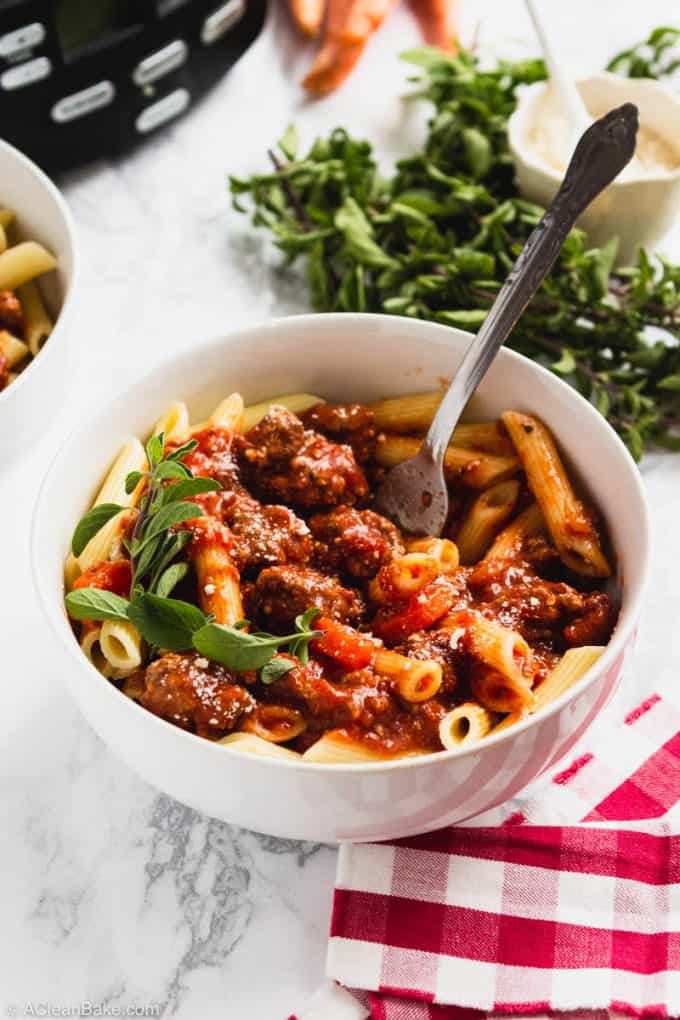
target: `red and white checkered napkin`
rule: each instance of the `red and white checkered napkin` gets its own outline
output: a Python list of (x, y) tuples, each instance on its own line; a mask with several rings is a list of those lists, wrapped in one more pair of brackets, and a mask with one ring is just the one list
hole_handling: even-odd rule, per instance
[(656, 694), (599, 730), (596, 752), (584, 753), (534, 786), (530, 799), (483, 816), (488, 825), (460, 826), (384, 844), (342, 846), (340, 853), (327, 964), (328, 975), (340, 984), (329, 984), (296, 1018), (301, 1020), (464, 1020), (512, 1014), (542, 1016), (555, 1010), (594, 1020), (598, 1011), (653, 1017), (680, 1016), (680, 709)]

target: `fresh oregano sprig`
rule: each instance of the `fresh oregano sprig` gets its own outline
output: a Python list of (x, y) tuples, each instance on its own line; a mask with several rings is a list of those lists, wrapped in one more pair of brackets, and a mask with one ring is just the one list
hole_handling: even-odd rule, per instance
[[(234, 205), (241, 212), (252, 211), (253, 224), (267, 228), (288, 260), (304, 259), (310, 299), (315, 310), (385, 312), (477, 330), (542, 210), (518, 196), (506, 129), (520, 86), (546, 78), (542, 60), (484, 66), (465, 53), (454, 57), (426, 47), (403, 55), (418, 70), (416, 97), (431, 102), (434, 111), (423, 148), (398, 162), (391, 176), (380, 175), (371, 145), (338, 128), (315, 142), (306, 154), (298, 153), (295, 133), (289, 130), (281, 141), (272, 171), (229, 181)], [(508, 345), (547, 367), (577, 389), (612, 423), (637, 459), (649, 443), (680, 449), (680, 266), (641, 250), (633, 267), (614, 269), (615, 243), (592, 249), (582, 231), (571, 232), (555, 267), (514, 330)], [(678, 65), (672, 48), (679, 32), (665, 28), (654, 31), (645, 44), (615, 58), (616, 70), (633, 75), (670, 75)]]
[(110, 592), (94, 588), (72, 590), (66, 597), (66, 608), (71, 618), (83, 621), (122, 620), (131, 622), (150, 646), (167, 651), (182, 652), (193, 650), (237, 673), (259, 671), (263, 683), (271, 683), (294, 667), (294, 660), (278, 657), (277, 653), (283, 650), (303, 664), (307, 664), (309, 643), (323, 633), (312, 628), (313, 619), (320, 613), (318, 608), (311, 608), (296, 618), (294, 633), (281, 636), (244, 630), (248, 621), (240, 621), (232, 628), (213, 622), (194, 604), (148, 592), (137, 592), (130, 601)]
[[(145, 487), (130, 539), (126, 541), (132, 569), (131, 595), (147, 592), (166, 597), (188, 572), (188, 563), (176, 561), (192, 537), (187, 530), (174, 530), (180, 523), (204, 515), (200, 505), (189, 501), (191, 497), (221, 489), (220, 483), (210, 478), (195, 477), (182, 459), (197, 447), (196, 441), (191, 440), (167, 452), (163, 433), (150, 437), (146, 445), (148, 471), (130, 471), (125, 480), (126, 493), (131, 493), (143, 482)], [(113, 517), (125, 508), (117, 504), (105, 503), (94, 507), (84, 515), (75, 529), (72, 541), (72, 554), (79, 556), (91, 538)]]

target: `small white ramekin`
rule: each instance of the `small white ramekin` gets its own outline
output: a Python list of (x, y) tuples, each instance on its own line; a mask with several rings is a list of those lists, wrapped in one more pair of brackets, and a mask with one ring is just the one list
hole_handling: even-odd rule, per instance
[(64, 400), (68, 381), (68, 342), (71, 317), (73, 313), (77, 258), (75, 229), (69, 209), (57, 188), (39, 168), (15, 148), (0, 139), (0, 205), (15, 209), (20, 239), (39, 241), (56, 256), (59, 268), (41, 278), (40, 287), (49, 310), (55, 320), (54, 329), (39, 353), (11, 384), (0, 393), (0, 469), (25, 453), (29, 445), (42, 434)]
[(595, 409), (556, 376), (510, 350), (502, 350), (474, 396), (469, 413), (480, 421), (495, 418), (509, 408), (539, 414), (554, 432), (569, 465), (607, 521), (622, 580), (622, 606), (615, 632), (600, 660), (575, 687), (535, 716), (468, 749), (368, 765), (330, 765), (257, 758), (178, 729), (124, 696), (88, 662), (73, 634), (64, 609), (63, 567), (74, 525), (87, 507), (117, 449), (129, 435), (145, 435), (170, 402), (185, 399), (194, 420), (202, 420), (223, 395), (238, 389), (248, 404), (297, 389), (335, 401), (366, 400), (435, 389), (455, 371), (472, 336), (437, 324), (382, 315), (329, 314), (281, 318), (224, 336), (165, 360), (151, 374), (101, 407), (65, 441), (44, 481), (33, 518), (32, 569), (47, 622), (55, 634), (54, 675), (62, 676), (84, 714), (110, 748), (152, 784), (181, 801), (218, 818), (273, 835), (330, 842), (385, 839), (429, 830), (473, 816), (506, 800), (570, 750), (610, 697), (619, 682), (624, 656), (633, 639), (648, 562), (648, 521), (639, 473), (622, 442)]
[[(671, 228), (680, 210), (680, 161), (676, 170), (662, 171), (655, 175), (615, 181), (591, 204), (580, 219), (579, 224), (587, 233), (594, 246), (601, 246), (613, 236), (620, 238), (616, 262), (623, 264), (633, 262), (640, 246), (653, 250)], [(641, 125), (653, 130), (680, 153), (680, 99), (656, 81), (645, 79), (630, 79), (607, 73), (580, 80), (577, 84), (586, 105), (593, 116), (598, 116), (626, 102), (633, 102), (639, 109)], [(543, 206), (547, 206), (558, 190), (563, 174), (543, 161), (529, 141), (530, 133), (540, 121), (547, 83), (541, 82), (526, 87), (520, 93), (517, 108), (509, 120), (508, 131), (509, 146), (514, 160), (519, 191), (524, 197)]]

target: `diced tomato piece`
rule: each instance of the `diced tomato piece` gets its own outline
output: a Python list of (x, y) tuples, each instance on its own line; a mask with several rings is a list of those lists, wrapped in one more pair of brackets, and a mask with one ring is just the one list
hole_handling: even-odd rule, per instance
[(372, 626), (373, 633), (390, 645), (405, 639), (410, 634), (430, 627), (450, 610), (456, 598), (456, 590), (445, 578), (437, 578), (405, 602), (393, 609), (381, 609), (376, 616)]
[(313, 650), (321, 652), (349, 670), (356, 670), (361, 669), (369, 665), (373, 659), (376, 649), (376, 645), (374, 641), (349, 626), (325, 617), (320, 617), (315, 620), (312, 625), (315, 629), (324, 631), (323, 636), (315, 639), (312, 643)]
[(79, 589), (91, 587), (111, 592), (123, 597), (128, 597), (130, 592), (131, 578), (131, 570), (129, 561), (124, 559), (110, 561), (103, 561), (96, 564), (84, 571), (73, 584), (73, 589)]

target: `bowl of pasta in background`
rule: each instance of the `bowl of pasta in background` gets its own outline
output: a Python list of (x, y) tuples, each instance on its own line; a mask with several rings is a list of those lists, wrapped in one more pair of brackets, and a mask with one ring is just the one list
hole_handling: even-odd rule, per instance
[(57, 188), (39, 168), (15, 148), (0, 139), (0, 380), (0, 465), (11, 461), (42, 433), (64, 399), (67, 384), (69, 320), (72, 314), (76, 267), (75, 229), (69, 209)]
[(286, 317), (223, 336), (160, 364), (150, 375), (100, 409), (66, 440), (42, 486), (33, 521), (32, 556), (34, 576), (43, 609), (58, 642), (57, 668), (88, 721), (117, 755), (149, 782), (179, 800), (223, 820), (276, 836), (333, 842), (388, 839), (430, 830), (467, 819), (507, 800), (568, 752), (613, 694), (635, 633), (648, 561), (648, 519), (638, 472), (622, 442), (594, 409), (560, 379), (514, 352), (502, 350), (470, 403), (465, 419), (486, 422), (511, 409), (540, 417), (555, 436), (569, 473), (607, 524), (621, 589), (619, 617), (609, 644), (569, 689), (531, 716), (471, 744), (422, 756), (328, 764), (318, 756), (307, 761), (290, 754), (270, 757), (241, 751), (238, 742), (218, 743), (177, 728), (121, 694), (84, 656), (64, 610), (64, 568), (75, 523), (89, 506), (117, 452), (130, 436), (148, 436), (154, 423), (174, 401), (186, 401), (192, 421), (202, 421), (225, 395), (237, 389), (249, 405), (283, 394), (305, 391), (330, 401), (370, 401), (435, 390), (454, 373), (471, 338), (466, 332), (435, 324), (381, 315), (340, 314)]

